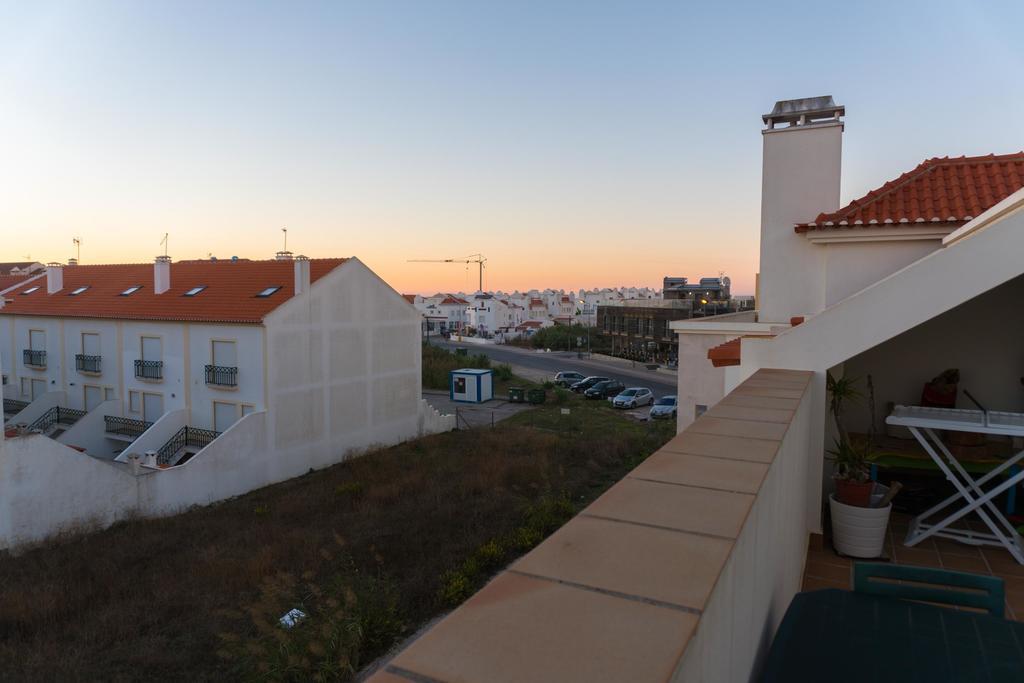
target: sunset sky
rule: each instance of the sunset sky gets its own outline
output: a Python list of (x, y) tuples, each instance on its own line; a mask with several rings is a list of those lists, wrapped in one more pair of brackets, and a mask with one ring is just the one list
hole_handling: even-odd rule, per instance
[(403, 293), (476, 289), (474, 266), (406, 263), (407, 259), (458, 257), (477, 252), (487, 255), (486, 289), (659, 285), (663, 275), (731, 275), (736, 293), (752, 293), (757, 266), (762, 115), (779, 99), (830, 94), (847, 107), (843, 200), (851, 199), (933, 156), (1011, 152), (1024, 149), (1024, 42), (1024, 2), (745, 3), (623, 2), (475, 2), (185, 3), (0, 2), (0, 260), (67, 260), (80, 237), (82, 262), (150, 261), (169, 232), (171, 257), (269, 257), (282, 246), (282, 226), (289, 229), (289, 249), (312, 256), (358, 256)]

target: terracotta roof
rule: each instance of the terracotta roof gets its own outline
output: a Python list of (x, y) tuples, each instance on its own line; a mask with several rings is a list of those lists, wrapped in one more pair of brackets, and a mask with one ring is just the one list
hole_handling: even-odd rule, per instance
[[(294, 261), (230, 261), (173, 262), (170, 267), (170, 289), (159, 296), (153, 292), (154, 264), (81, 265), (63, 268), (63, 289), (52, 295), (47, 294), (45, 277), (18, 287), (5, 295), (6, 303), (0, 314), (121, 319), (208, 322), (260, 323), (265, 316), (292, 297), (294, 293)], [(312, 259), (310, 263), (311, 283), (316, 281), (347, 260), (342, 258)], [(282, 287), (268, 297), (256, 297), (260, 291), (273, 286)], [(184, 292), (199, 286), (206, 287), (195, 296), (184, 296)], [(139, 284), (141, 289), (129, 295), (120, 294)], [(70, 295), (73, 290), (88, 286), (80, 295)], [(21, 293), (35, 286), (40, 288), (27, 294)]]
[(798, 224), (794, 227), (798, 233), (830, 228), (865, 228), (906, 224), (936, 223), (961, 224), (972, 219), (1024, 186), (1024, 151), (1014, 154), (951, 158), (947, 157), (928, 159), (915, 168), (835, 212), (819, 214), (812, 222)]
[(440, 305), (467, 305), (468, 302), (453, 296), (447, 296), (444, 300), (440, 302)]
[(707, 353), (708, 360), (711, 360), (714, 367), (723, 367), (740, 365), (741, 339), (742, 338), (738, 337), (734, 339), (709, 349)]
[(12, 287), (31, 278), (39, 277), (39, 272), (26, 275), (0, 275), (0, 292)]
[(529, 304), (530, 308), (534, 308), (538, 307), (542, 308), (546, 308), (545, 304), (543, 303), (541, 299), (537, 298), (532, 298)]

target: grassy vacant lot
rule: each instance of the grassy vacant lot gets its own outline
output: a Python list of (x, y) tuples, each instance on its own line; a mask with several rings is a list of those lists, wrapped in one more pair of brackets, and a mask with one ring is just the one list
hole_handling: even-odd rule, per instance
[[(164, 519), (129, 521), (102, 532), (77, 536), (14, 557), (0, 554), (0, 680), (344, 680), (427, 620), (467, 597), (500, 567), (541, 540), (667, 440), (674, 429), (670, 423), (640, 424), (612, 412), (605, 402), (589, 402), (560, 394), (557, 400), (488, 429), (443, 434), (388, 448), (224, 503)], [(277, 627), (276, 619), (291, 607), (299, 607), (310, 616), (291, 631)]]

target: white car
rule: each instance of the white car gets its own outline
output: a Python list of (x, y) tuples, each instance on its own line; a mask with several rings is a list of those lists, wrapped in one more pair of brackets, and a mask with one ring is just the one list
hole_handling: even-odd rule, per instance
[(668, 418), (676, 418), (677, 412), (677, 397), (673, 395), (660, 398), (652, 405), (649, 416), (651, 419)]
[(612, 400), (613, 407), (617, 408), (630, 409), (652, 404), (654, 400), (654, 396), (650, 389), (640, 387), (626, 388)]

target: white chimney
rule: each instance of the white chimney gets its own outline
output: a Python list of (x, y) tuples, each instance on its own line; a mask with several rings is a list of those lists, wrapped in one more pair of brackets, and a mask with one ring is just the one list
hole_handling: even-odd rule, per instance
[(74, 266), (78, 265), (78, 261), (77, 258), (72, 257), (68, 259), (68, 266)]
[(168, 255), (156, 256), (154, 267), (154, 290), (155, 294), (161, 294), (167, 291), (170, 287), (170, 271), (171, 259)]
[(310, 287), (310, 259), (302, 254), (294, 257), (294, 293), (296, 296), (306, 293)]
[(293, 256), (292, 251), (277, 251), (275, 255), (275, 260), (284, 261), (288, 261), (292, 260)]
[(770, 114), (764, 114), (761, 229), (760, 240), (760, 269), (758, 299), (759, 321), (778, 323), (788, 322), (791, 317), (819, 313), (825, 306), (825, 249), (795, 232), (795, 224), (811, 222), (822, 212), (831, 212), (839, 209), (844, 106), (836, 105), (831, 96), (778, 101)]
[(63, 265), (56, 262), (47, 263), (46, 270), (47, 291), (49, 295), (63, 290)]

